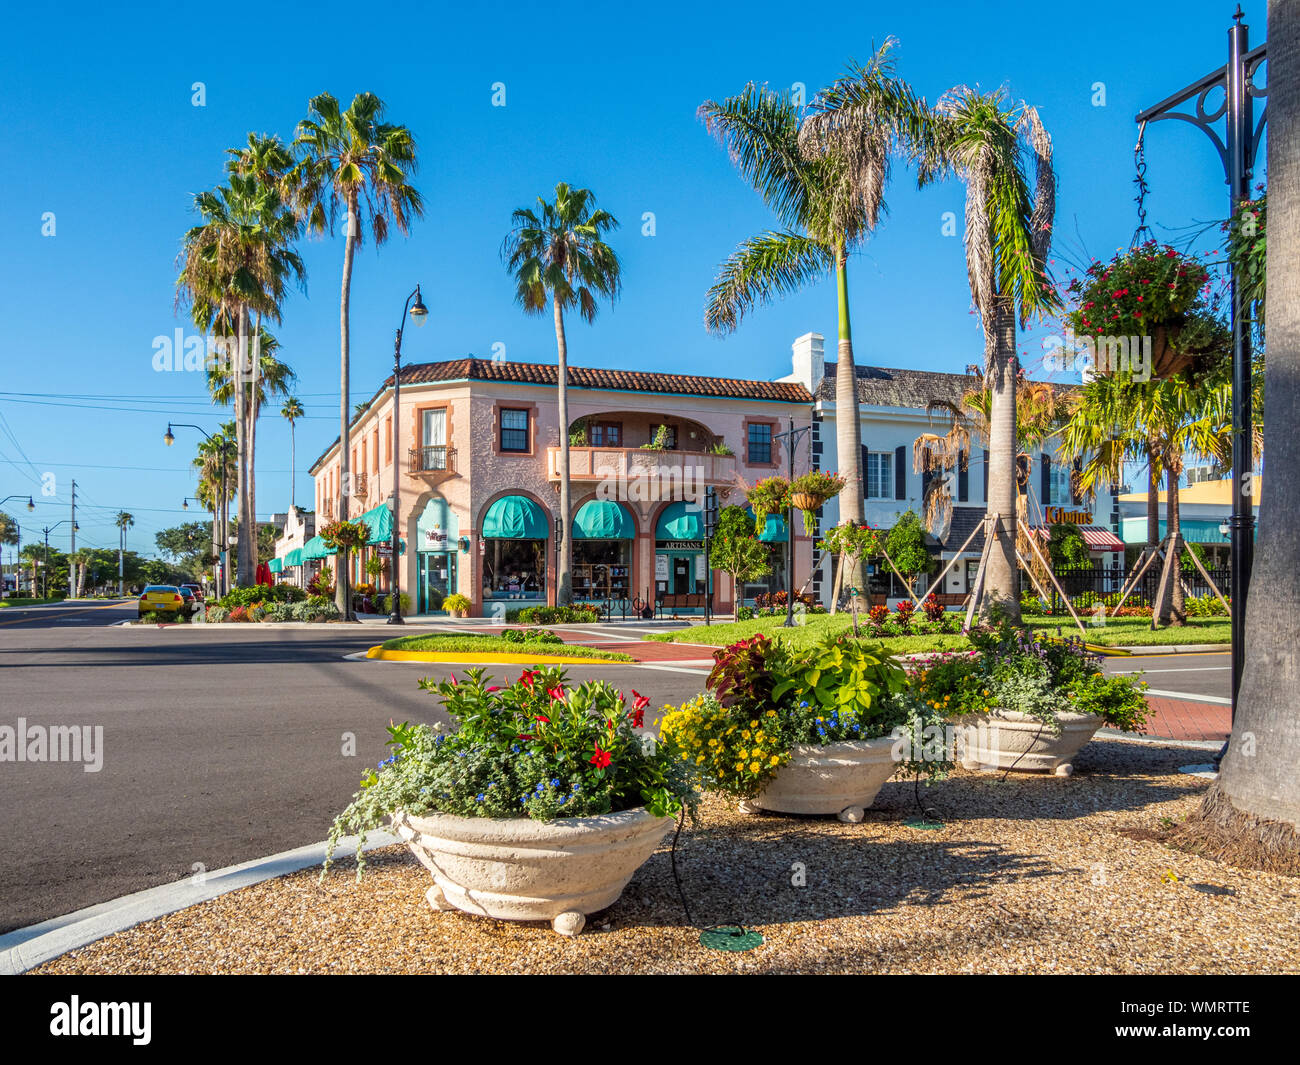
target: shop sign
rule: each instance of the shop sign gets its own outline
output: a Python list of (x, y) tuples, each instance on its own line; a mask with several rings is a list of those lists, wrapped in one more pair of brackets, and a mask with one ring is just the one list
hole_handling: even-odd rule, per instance
[(704, 543), (700, 540), (664, 540), (656, 542), (656, 547), (661, 550), (701, 551)]

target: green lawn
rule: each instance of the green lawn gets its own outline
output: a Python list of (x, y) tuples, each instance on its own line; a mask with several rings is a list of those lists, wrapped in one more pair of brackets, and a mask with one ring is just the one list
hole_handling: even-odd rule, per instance
[(566, 643), (561, 644), (532, 641), (520, 642), (510, 641), (496, 635), (462, 634), (426, 634), (400, 637), (382, 643), (383, 650), (422, 651), (445, 653), (498, 654), (502, 653), (548, 655), (626, 662), (635, 661), (632, 657), (624, 653)]
[(0, 599), (0, 608), (15, 606), (24, 606), (22, 607), (45, 605), (63, 602), (64, 597), (36, 598), (22, 598), (10, 597), (8, 598)]
[[(817, 642), (829, 633), (837, 633), (851, 628), (851, 617), (846, 614), (834, 615), (804, 615), (807, 623), (790, 630), (783, 628), (783, 617), (715, 624), (710, 626), (694, 625), (686, 629), (649, 635), (644, 638), (666, 642), (682, 642), (723, 646), (761, 632), (786, 641), (796, 647), (804, 647)], [(1179, 644), (1230, 643), (1230, 622), (1225, 618), (1190, 618), (1186, 627), (1151, 631), (1149, 618), (1123, 618), (1108, 620), (1105, 627), (1088, 627), (1088, 642), (1109, 646), (1145, 646)], [(882, 641), (893, 653), (906, 654), (928, 651), (960, 649), (970, 645), (962, 635), (917, 635), (887, 638)], [(1058, 628), (1066, 636), (1079, 631), (1067, 617), (1028, 617), (1024, 620), (1030, 629), (1055, 634)]]

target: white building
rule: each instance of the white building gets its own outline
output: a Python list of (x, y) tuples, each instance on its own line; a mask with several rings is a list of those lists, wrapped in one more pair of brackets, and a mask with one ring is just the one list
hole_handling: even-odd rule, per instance
[[(873, 526), (889, 528), (909, 509), (922, 516), (924, 494), (931, 475), (913, 469), (913, 446), (920, 434), (947, 432), (946, 418), (927, 414), (927, 405), (936, 399), (959, 405), (963, 394), (979, 382), (969, 375), (861, 365), (856, 366), (859, 433), (862, 449), (866, 521)], [(1106, 567), (1122, 567), (1124, 559), (1117, 494), (1104, 492), (1089, 502), (1071, 493), (1070, 466), (1058, 459), (1054, 446), (1034, 455), (1030, 480), (1031, 514), (1042, 512), (1047, 524), (1062, 521), (1078, 524), (1096, 560)], [(803, 384), (814, 396), (813, 458), (818, 469), (838, 471), (835, 363), (824, 362), (824, 337), (810, 332), (793, 342), (793, 373), (782, 380)], [(954, 556), (985, 516), (988, 452), (975, 442), (965, 468), (948, 473), (953, 509), (946, 528), (932, 529), (933, 549), (942, 566)], [(942, 592), (963, 596), (969, 591), (983, 546), (983, 535), (980, 531), (945, 577)], [(814, 580), (813, 593), (829, 604), (831, 593), (831, 567), (822, 566)], [(901, 595), (901, 589), (882, 572), (873, 574), (872, 595)], [(831, 500), (822, 508), (820, 527), (827, 530), (839, 522), (838, 500)]]

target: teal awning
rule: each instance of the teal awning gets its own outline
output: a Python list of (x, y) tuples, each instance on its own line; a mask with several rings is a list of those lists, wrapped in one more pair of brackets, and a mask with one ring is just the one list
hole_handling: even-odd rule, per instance
[(694, 541), (703, 540), (703, 516), (702, 509), (685, 501), (678, 501), (670, 504), (663, 510), (658, 520), (655, 535), (657, 540)]
[(290, 568), (301, 566), (303, 561), (303, 548), (300, 547), (289, 550), (283, 558), (283, 567)]
[[(1185, 541), (1206, 544), (1229, 544), (1231, 538), (1219, 531), (1220, 521), (1211, 519), (1181, 519), (1180, 530)], [(1128, 544), (1145, 544), (1147, 540), (1147, 519), (1145, 515), (1123, 518), (1121, 525), (1121, 538)], [(1161, 538), (1167, 534), (1167, 522), (1163, 519), (1159, 522)]]
[(316, 535), (301, 548), (301, 559), (305, 561), (330, 557), (336, 554), (335, 549), (328, 547), (320, 535)]
[(619, 539), (628, 540), (635, 539), (635, 530), (633, 522), (627, 510), (617, 502), (605, 500), (590, 500), (579, 509), (573, 521), (572, 539), (593, 539), (602, 540)]
[(391, 542), (392, 534), (392, 516), (391, 511), (387, 504), (381, 504), (364, 513), (356, 520), (365, 524), (369, 530), (369, 543), (374, 544), (380, 542)]
[(278, 573), (282, 572), (284, 563), (282, 558), (273, 558), (268, 564), (268, 568), (271, 573)]
[[(782, 543), (789, 542), (788, 530), (784, 517), (778, 514), (768, 514), (763, 530), (758, 534), (758, 539), (763, 542), (768, 543), (778, 542)], [(751, 521), (755, 518), (751, 507), (745, 510)]]
[(496, 500), (489, 508), (484, 518), (481, 533), (482, 538), (503, 539), (546, 540), (550, 533), (550, 521), (545, 511), (536, 503), (524, 496), (510, 495)]

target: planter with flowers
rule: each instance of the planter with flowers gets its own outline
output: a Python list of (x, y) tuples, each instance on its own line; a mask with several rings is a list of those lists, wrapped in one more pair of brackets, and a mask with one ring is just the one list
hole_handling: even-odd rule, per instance
[(845, 478), (837, 474), (820, 471), (811, 471), (794, 479), (790, 484), (790, 498), (792, 506), (801, 511), (805, 533), (812, 536), (816, 525), (816, 512), (825, 502), (839, 494), (847, 483)]
[(633, 874), (653, 853), (684, 803), (694, 802), (688, 769), (641, 726), (649, 700), (636, 694), (629, 708), (623, 694), (601, 680), (567, 688), (562, 670), (526, 671), (508, 688), (488, 684), (482, 670), (472, 669), (462, 682), (421, 679), (420, 686), (439, 695), (456, 728), (405, 724), (389, 727), (392, 756), (363, 778), (361, 789), (334, 823), (329, 836), (329, 855), (344, 833), (358, 833), (358, 878), (365, 867), (360, 850), (366, 832), (390, 820), (434, 879), (426, 897), (435, 910), (453, 909), (508, 920), (548, 920), (560, 934), (578, 935), (588, 915), (614, 904)]
[(941, 714), (958, 727), (962, 766), (969, 769), (1035, 771), (1067, 776), (1073, 772), (1072, 759), (1104, 724), (1130, 733), (1142, 730), (1148, 710), (1141, 681), (1127, 676), (1107, 677), (1100, 671), (1100, 659), (1086, 650), (1081, 641), (1030, 636), (1004, 622), (991, 631), (973, 630), (969, 635), (974, 651), (930, 656), (912, 671), (912, 681), (919, 698), (931, 712)]
[[(900, 766), (900, 738), (918, 735), (928, 723), (917, 702), (905, 689), (905, 673), (884, 651), (844, 636), (828, 637), (812, 649), (792, 650), (761, 635), (718, 650), (706, 692), (666, 714), (661, 729), (664, 742), (681, 761), (693, 767), (708, 788), (740, 800), (741, 812), (771, 811), (804, 814), (835, 814), (841, 821), (860, 822), (884, 784)], [(921, 767), (908, 760), (907, 766), (933, 773), (945, 768), (941, 760)]]
[(452, 593), (444, 598), (442, 606), (451, 617), (462, 618), (467, 617), (472, 604), (468, 597), (460, 593)]

